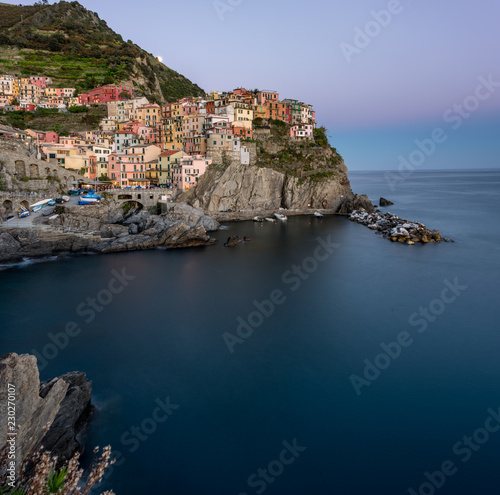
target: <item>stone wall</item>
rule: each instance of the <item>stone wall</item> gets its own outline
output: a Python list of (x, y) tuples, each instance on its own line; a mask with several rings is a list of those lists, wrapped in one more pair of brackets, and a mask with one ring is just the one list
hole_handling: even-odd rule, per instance
[(0, 218), (7, 216), (18, 209), (25, 202), (32, 204), (40, 200), (60, 195), (72, 187), (72, 182), (78, 180), (85, 180), (85, 177), (73, 170), (66, 170), (56, 164), (52, 164), (45, 161), (37, 159), (36, 154), (32, 154), (22, 141), (14, 139), (0, 138)]

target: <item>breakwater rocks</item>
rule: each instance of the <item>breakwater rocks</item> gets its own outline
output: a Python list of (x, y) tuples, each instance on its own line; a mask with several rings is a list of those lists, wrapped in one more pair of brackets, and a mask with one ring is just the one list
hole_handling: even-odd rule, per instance
[[(81, 447), (77, 439), (84, 429), (92, 413), (91, 398), (92, 385), (84, 373), (78, 372), (69, 373), (49, 381), (40, 383), (36, 357), (32, 355), (11, 353), (0, 357), (0, 383), (5, 384), (0, 391), (1, 403), (7, 405), (7, 384), (13, 384), (8, 394), (15, 399), (16, 415), (16, 423), (21, 426), (16, 431), (16, 457), (18, 471), (40, 443), (61, 461), (68, 460)], [(0, 452), (9, 447), (8, 441), (12, 438), (5, 428), (0, 428)], [(0, 469), (0, 478), (5, 472), (4, 465)], [(46, 430), (47, 423), (51, 423), (50, 430)], [(3, 415), (7, 418), (6, 406)]]
[(153, 249), (160, 247), (173, 248), (207, 246), (217, 243), (216, 239), (209, 236), (207, 232), (218, 230), (219, 224), (215, 219), (204, 214), (202, 210), (183, 204), (170, 204), (166, 213), (157, 215), (133, 206), (124, 208), (122, 205), (111, 204), (96, 206), (82, 206), (62, 207), (57, 218), (49, 219), (41, 217), (34, 228), (5, 228), (0, 233), (0, 262), (18, 262), (26, 258), (44, 257), (57, 255), (87, 253), (109, 253)]
[(438, 230), (431, 230), (421, 223), (413, 222), (408, 221), (390, 213), (370, 212), (363, 210), (355, 210), (349, 216), (349, 220), (362, 224), (375, 231), (379, 232), (384, 237), (389, 239), (394, 242), (400, 242), (412, 245), (418, 242), (423, 243), (432, 243), (444, 241), (448, 241), (455, 242), (447, 238), (443, 238)]

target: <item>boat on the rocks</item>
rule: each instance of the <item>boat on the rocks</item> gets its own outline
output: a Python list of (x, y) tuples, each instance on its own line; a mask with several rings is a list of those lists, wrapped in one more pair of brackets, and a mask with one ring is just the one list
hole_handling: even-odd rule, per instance
[(325, 216), (321, 213), (316, 211), (315, 213), (314, 211), (314, 217), (321, 219), (325, 218), (323, 217)]
[(288, 219), (288, 217), (282, 214), (278, 213), (274, 213), (274, 216), (276, 219), (284, 221)]

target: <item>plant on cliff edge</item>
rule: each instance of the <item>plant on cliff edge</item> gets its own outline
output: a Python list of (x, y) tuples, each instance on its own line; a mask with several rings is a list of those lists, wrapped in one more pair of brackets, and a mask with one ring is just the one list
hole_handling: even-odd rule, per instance
[[(42, 454), (40, 447), (27, 459), (21, 469), (21, 474), (16, 487), (3, 486), (0, 490), (0, 495), (48, 495), (52, 494), (63, 495), (88, 495), (94, 486), (102, 481), (105, 471), (116, 461), (110, 460), (112, 447), (108, 446), (103, 449), (102, 455), (98, 457), (99, 447), (94, 448), (94, 457), (90, 467), (86, 472), (80, 467), (79, 460), (80, 454), (76, 453), (61, 469), (56, 470), (57, 458), (51, 457), (51, 453), (47, 451)], [(35, 465), (34, 470), (28, 477), (25, 473), (27, 464)], [(106, 491), (100, 495), (114, 495), (113, 491)], [(6, 456), (4, 452), (0, 457)]]

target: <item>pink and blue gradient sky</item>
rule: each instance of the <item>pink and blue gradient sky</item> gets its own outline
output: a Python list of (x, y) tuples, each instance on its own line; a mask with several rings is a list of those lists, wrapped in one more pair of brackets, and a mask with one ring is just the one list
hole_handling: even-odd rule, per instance
[[(500, 88), (496, 88), (456, 130), (442, 118), (445, 112), (474, 93), (481, 75), (500, 82), (499, 50), (500, 46), (500, 2), (493, 0), (474, 2), (467, 0), (308, 0), (187, 0), (179, 1), (149, 0), (143, 3), (131, 0), (79, 0), (85, 7), (98, 13), (114, 30), (155, 55), (162, 56), (164, 63), (197, 83), (205, 90), (226, 90), (241, 87), (279, 90), (282, 97), (299, 99), (315, 105), (318, 121), (328, 128), (334, 144), (344, 156), (351, 169), (392, 168), (399, 153), (411, 153), (414, 140), (426, 138), (435, 127), (442, 127), (450, 137), (422, 168), (496, 167), (500, 165)], [(388, 10), (389, 5), (396, 12), (385, 27), (370, 26), (372, 37), (367, 47), (359, 49), (348, 62), (341, 47), (342, 43), (353, 45), (357, 27), (364, 31), (366, 24), (374, 20), (372, 11)]]

